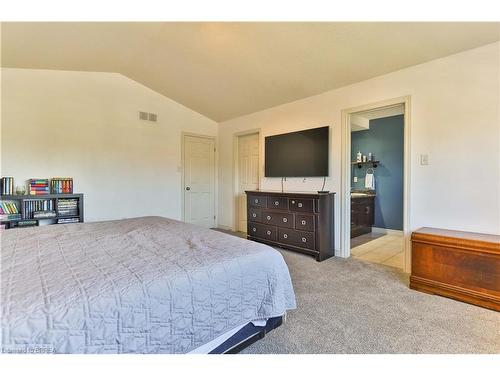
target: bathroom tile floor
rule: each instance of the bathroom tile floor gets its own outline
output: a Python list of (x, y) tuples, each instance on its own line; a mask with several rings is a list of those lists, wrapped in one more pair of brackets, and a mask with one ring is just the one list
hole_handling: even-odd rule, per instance
[(398, 268), (402, 270), (404, 267), (403, 235), (388, 234), (368, 233), (351, 239), (351, 256), (358, 259), (381, 264)]

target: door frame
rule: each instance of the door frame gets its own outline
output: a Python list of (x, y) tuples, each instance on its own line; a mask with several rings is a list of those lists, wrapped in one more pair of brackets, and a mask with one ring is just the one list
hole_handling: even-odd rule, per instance
[(341, 195), (340, 199), (341, 207), (340, 233), (341, 257), (350, 257), (350, 244), (351, 200), (350, 194), (351, 186), (351, 115), (355, 113), (360, 112), (398, 105), (404, 105), (404, 162), (403, 191), (403, 231), (404, 239), (403, 243), (404, 249), (404, 271), (409, 273), (411, 268), (411, 235), (410, 208), (411, 152), (411, 96), (408, 95), (355, 107), (342, 110), (341, 144), (342, 148), (341, 167)]
[(239, 206), (238, 201), (239, 185), (238, 181), (239, 177), (239, 137), (252, 134), (258, 134), (259, 143), (258, 147), (259, 151), (258, 166), (258, 183), (260, 188), (261, 184), (263, 159), (262, 144), (262, 134), (260, 128), (251, 129), (239, 132), (233, 134), (233, 185), (232, 198), (234, 207), (233, 212), (233, 221), (231, 230), (236, 232), (238, 230), (239, 220)]
[(181, 132), (181, 220), (185, 223), (185, 159), (184, 155), (185, 149), (185, 143), (186, 137), (191, 137), (207, 139), (213, 140), (215, 149), (214, 156), (214, 168), (213, 172), (214, 180), (214, 201), (213, 203), (215, 220), (214, 218), (214, 227), (217, 227), (218, 223), (218, 209), (217, 211), (218, 203), (218, 150), (217, 137), (202, 134), (187, 132)]

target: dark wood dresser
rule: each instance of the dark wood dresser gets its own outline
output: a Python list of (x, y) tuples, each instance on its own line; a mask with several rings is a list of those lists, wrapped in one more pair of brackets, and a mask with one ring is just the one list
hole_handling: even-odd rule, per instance
[(495, 310), (500, 312), (500, 236), (430, 228), (423, 228), (412, 233), (412, 267), (410, 279), (410, 288), (428, 293), (440, 295), (477, 305)]
[(247, 197), (247, 208), (248, 218), (247, 235), (248, 239), (274, 246), (296, 251), (314, 256), (318, 262), (334, 256), (334, 193), (295, 193), (263, 191), (246, 191)]

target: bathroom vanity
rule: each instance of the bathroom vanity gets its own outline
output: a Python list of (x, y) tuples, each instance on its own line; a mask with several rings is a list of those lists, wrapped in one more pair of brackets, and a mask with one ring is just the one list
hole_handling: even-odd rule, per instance
[(371, 192), (351, 192), (351, 238), (353, 238), (367, 233), (371, 233), (374, 222), (375, 198), (376, 194)]

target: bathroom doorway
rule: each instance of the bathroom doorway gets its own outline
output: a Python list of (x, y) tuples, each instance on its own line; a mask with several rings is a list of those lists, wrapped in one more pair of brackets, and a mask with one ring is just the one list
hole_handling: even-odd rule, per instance
[(344, 253), (360, 260), (383, 264), (409, 272), (409, 252), (405, 230), (408, 226), (407, 213), (407, 181), (408, 177), (407, 164), (407, 135), (406, 100), (384, 103), (346, 111), (347, 119), (343, 130), (348, 131), (348, 136), (344, 138), (345, 142), (344, 153), (343, 180), (342, 213), (344, 218), (341, 232), (343, 245), (349, 250)]

